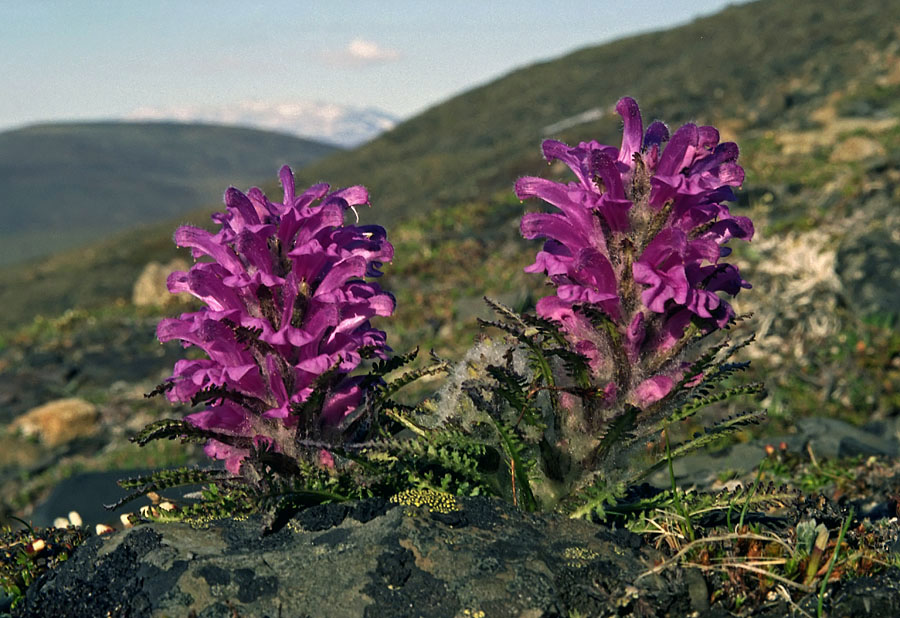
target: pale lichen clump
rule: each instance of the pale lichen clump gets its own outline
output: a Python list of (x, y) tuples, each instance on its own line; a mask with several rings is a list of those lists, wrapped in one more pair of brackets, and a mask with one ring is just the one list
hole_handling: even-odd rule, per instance
[(433, 419), (422, 419), (436, 426), (441, 426), (451, 418), (462, 423), (464, 427), (468, 428), (476, 416), (480, 413), (467, 396), (464, 387), (473, 380), (483, 379), (488, 375), (486, 368), (492, 365), (504, 365), (508, 355), (512, 355), (514, 369), (521, 374), (527, 370), (527, 360), (514, 342), (485, 338), (477, 343), (468, 350), (462, 360), (457, 363), (450, 372), (446, 382), (437, 395), (437, 405)]

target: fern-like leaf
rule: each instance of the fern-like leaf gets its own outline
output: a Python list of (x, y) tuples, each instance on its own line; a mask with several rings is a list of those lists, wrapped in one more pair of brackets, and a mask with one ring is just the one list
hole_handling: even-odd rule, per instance
[(233, 478), (231, 474), (224, 470), (211, 468), (207, 469), (198, 469), (184, 467), (173, 469), (157, 471), (151, 474), (118, 480), (118, 484), (124, 489), (135, 489), (133, 491), (112, 505), (104, 505), (107, 509), (114, 510), (125, 504), (150, 492), (157, 492), (176, 487), (188, 485), (201, 485)]
[(605, 461), (612, 450), (624, 440), (635, 428), (638, 415), (641, 410), (633, 405), (626, 404), (624, 413), (612, 420), (609, 424), (596, 449), (592, 459), (594, 465)]
[(395, 379), (389, 382), (379, 389), (376, 399), (376, 406), (385, 404), (400, 390), (404, 387), (426, 376), (436, 375), (448, 371), (450, 366), (449, 362), (445, 361), (440, 362), (421, 368), (408, 371)]
[(536, 424), (539, 420), (528, 393), (529, 388), (527, 378), (519, 375), (507, 368), (493, 365), (487, 366), (487, 371), (497, 382), (497, 392), (517, 413), (519, 419), (531, 424)]
[(251, 440), (245, 437), (233, 436), (199, 428), (184, 420), (176, 419), (163, 419), (149, 424), (130, 440), (142, 447), (151, 441), (159, 439), (179, 439), (184, 443), (192, 442), (197, 443), (204, 443), (210, 440), (217, 440), (224, 443), (241, 448), (250, 448)]
[(159, 384), (152, 390), (148, 393), (144, 394), (144, 398), (151, 398), (165, 393), (175, 387), (175, 381), (168, 380)]
[(483, 298), (485, 302), (494, 312), (515, 324), (524, 332), (529, 331), (529, 327), (520, 315), (509, 307), (491, 299), (485, 296)]
[(763, 384), (759, 382), (749, 384), (740, 385), (726, 389), (711, 392), (707, 389), (701, 390), (700, 396), (695, 397), (680, 407), (667, 417), (661, 424), (657, 424), (649, 433), (654, 433), (666, 426), (693, 416), (698, 411), (713, 404), (723, 402), (739, 396), (752, 395), (758, 395), (766, 391)]
[(526, 336), (524, 331), (516, 326), (508, 323), (497, 320), (485, 320), (481, 318), (477, 318), (478, 324), (482, 327), (491, 327), (499, 329), (520, 340)]
[[(767, 410), (758, 410), (738, 414), (727, 418), (711, 426), (701, 433), (671, 449), (671, 459), (676, 459), (711, 444), (720, 438), (740, 430), (746, 426), (761, 422), (767, 414)], [(634, 483), (639, 481), (667, 464), (669, 460), (665, 457), (640, 471), (637, 475), (633, 476), (630, 482)]]
[(581, 518), (585, 519), (598, 518), (602, 520), (606, 519), (608, 506), (614, 505), (625, 495), (627, 487), (623, 482), (609, 483), (598, 474), (590, 482), (590, 484), (573, 493), (561, 506), (561, 510), (567, 513), (570, 518), (577, 519)]
[(393, 356), (387, 359), (376, 361), (369, 372), (363, 379), (360, 387), (366, 389), (378, 383), (387, 375), (405, 366), (414, 361), (417, 357), (420, 349), (417, 347), (406, 354)]

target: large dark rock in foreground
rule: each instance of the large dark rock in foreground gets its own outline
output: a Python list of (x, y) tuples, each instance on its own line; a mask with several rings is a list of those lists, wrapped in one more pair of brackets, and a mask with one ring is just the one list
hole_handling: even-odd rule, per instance
[[(294, 517), (279, 532), (263, 537), (259, 520), (218, 522), (203, 530), (180, 524), (151, 524), (89, 540), (66, 562), (41, 577), (28, 591), (26, 603), (17, 607), (14, 616), (51, 618), (57, 616), (197, 617), (319, 617), (526, 618), (580, 616), (697, 616), (709, 618), (732, 615), (720, 606), (709, 607), (710, 589), (700, 570), (672, 568), (644, 577), (639, 576), (665, 557), (632, 533), (551, 515), (529, 515), (495, 499), (448, 499), (445, 495), (430, 508), (391, 504), (376, 500), (312, 508)], [(861, 608), (879, 615), (896, 615), (900, 608), (900, 569), (891, 570), (829, 593), (830, 616), (856, 616)], [(780, 598), (755, 609), (754, 616), (787, 616), (791, 608)], [(815, 614), (813, 594), (799, 605)]]
[(262, 538), (260, 521), (221, 522), (202, 530), (179, 524), (151, 524), (89, 540), (67, 562), (32, 585), (20, 616), (281, 616), (340, 617), (567, 616), (573, 607), (588, 615), (615, 615), (650, 597), (679, 615), (690, 613), (690, 596), (680, 596), (662, 576), (647, 577), (636, 588), (631, 583), (662, 556), (631, 533), (555, 516), (531, 516), (494, 499), (464, 499), (457, 510), (445, 504), (433, 509), (366, 500), (351, 507), (336, 505), (311, 509), (295, 517), (279, 532)]

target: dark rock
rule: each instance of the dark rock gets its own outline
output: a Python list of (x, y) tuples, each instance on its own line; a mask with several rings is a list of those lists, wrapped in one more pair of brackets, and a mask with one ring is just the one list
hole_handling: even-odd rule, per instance
[(797, 426), (804, 442), (808, 443), (817, 457), (830, 458), (839, 458), (857, 455), (873, 455), (896, 456), (898, 452), (897, 442), (889, 437), (885, 438), (868, 432), (837, 419), (817, 418), (798, 419)]
[(870, 577), (861, 577), (840, 585), (830, 596), (833, 600), (828, 615), (837, 618), (857, 618), (867, 616), (900, 616), (900, 569), (892, 567), (887, 570)]
[[(652, 574), (647, 570), (667, 557), (628, 531), (548, 514), (526, 514), (494, 498), (457, 499), (464, 526), (455, 526), (424, 507), (395, 507), (377, 499), (341, 507), (317, 507), (292, 518), (281, 530), (264, 536), (262, 519), (218, 522), (203, 530), (180, 524), (150, 524), (87, 541), (65, 562), (38, 578), (12, 616), (52, 618), (56, 616), (200, 616), (395, 617), (452, 618), (458, 616), (512, 617), (621, 616), (692, 616), (715, 618), (733, 615), (720, 599), (711, 605), (709, 597), (717, 582), (696, 568), (672, 567)], [(831, 585), (825, 600), (829, 616), (899, 615), (900, 609), (900, 569), (891, 568), (872, 576)], [(833, 528), (845, 517), (828, 499), (810, 497), (799, 507), (803, 518), (814, 518)], [(754, 607), (748, 616), (787, 616), (793, 610), (779, 599)], [(806, 613), (814, 614), (818, 594), (812, 593), (796, 602)]]
[(149, 616), (154, 600), (148, 593), (160, 593), (172, 585), (184, 569), (185, 563), (170, 563), (166, 569), (155, 566), (152, 560), (144, 560), (161, 546), (162, 535), (148, 527), (133, 530), (115, 540), (102, 537), (94, 537), (78, 548), (72, 557), (64, 563), (66, 568), (49, 571), (28, 589), (25, 603), (15, 609), (14, 616), (41, 618), (69, 616)]
[(346, 505), (340, 504), (328, 504), (304, 510), (295, 517), (296, 521), (304, 530), (311, 531), (316, 531), (327, 530), (341, 524), (347, 515), (348, 509)]
[[(525, 514), (496, 499), (460, 499), (462, 517), (454, 521), (422, 508), (387, 508), (383, 500), (342, 507), (317, 507), (295, 517), (281, 530), (263, 538), (261, 521), (223, 521), (201, 531), (182, 524), (150, 524), (86, 542), (70, 560), (40, 578), (28, 591), (27, 603), (16, 611), (19, 616), (107, 615), (120, 616), (178, 615), (219, 616), (397, 616), (446, 617), (484, 612), (484, 616), (567, 616), (574, 610), (593, 616), (627, 614), (638, 601), (655, 608), (659, 601), (678, 607), (689, 596), (684, 583), (656, 575), (638, 581), (638, 576), (663, 556), (632, 534), (558, 516)], [(373, 512), (383, 512), (363, 523), (348, 514), (364, 519)]]
[(860, 234), (852, 234), (844, 239), (837, 254), (836, 270), (847, 292), (846, 296), (853, 309), (863, 315), (897, 315), (900, 304), (900, 240), (896, 239), (895, 234), (888, 227), (879, 227)]
[(709, 609), (709, 590), (705, 579), (699, 569), (693, 568), (685, 568), (683, 572), (692, 610), (699, 612), (705, 611)]

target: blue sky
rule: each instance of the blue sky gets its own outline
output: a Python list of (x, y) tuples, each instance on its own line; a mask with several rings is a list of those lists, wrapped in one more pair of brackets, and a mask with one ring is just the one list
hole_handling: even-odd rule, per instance
[(156, 108), (228, 106), (247, 101), (288, 102), (300, 100), (379, 108), (400, 117), (408, 117), (455, 94), (498, 77), (518, 67), (634, 33), (667, 28), (716, 11), (730, 3), (726, 0), (547, 1), (461, 0), (434, 2), (426, 0), (257, 2), (249, 0), (69, 0), (0, 0), (0, 129), (53, 120), (123, 118), (142, 108)]

